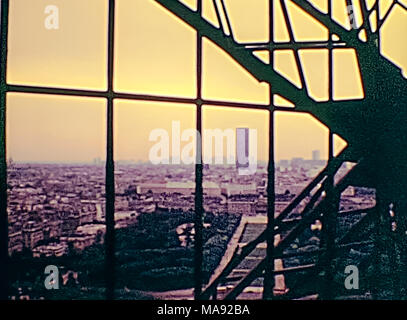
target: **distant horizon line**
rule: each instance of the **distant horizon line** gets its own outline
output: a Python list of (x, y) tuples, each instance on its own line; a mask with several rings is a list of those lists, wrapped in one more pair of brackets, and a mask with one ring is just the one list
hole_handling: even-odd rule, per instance
[[(101, 162), (89, 161), (47, 161), (25, 160), (15, 160), (11, 159), (12, 164), (43, 164), (66, 165), (105, 165), (106, 160), (98, 160)], [(114, 162), (117, 164), (150, 164), (156, 166), (149, 161), (139, 160), (115, 160)], [(299, 157), (294, 157), (290, 159), (283, 159), (275, 160), (276, 163), (283, 161), (290, 161), (294, 160), (299, 159), (306, 161), (315, 161), (315, 159), (309, 158), (311, 159)], [(196, 164), (190, 164), (178, 163), (176, 164), (170, 163), (166, 164), (158, 164), (161, 165), (178, 165), (189, 166), (193, 166)], [(220, 164), (210, 163), (207, 165), (226, 165), (231, 166), (235, 165), (234, 163), (230, 164), (231, 163)], [(261, 164), (266, 164), (269, 162), (265, 160), (259, 160), (258, 163)], [(329, 161), (326, 159), (321, 159), (316, 160), (319, 161)], [(7, 162), (8, 163), (10, 162), (10, 158)]]

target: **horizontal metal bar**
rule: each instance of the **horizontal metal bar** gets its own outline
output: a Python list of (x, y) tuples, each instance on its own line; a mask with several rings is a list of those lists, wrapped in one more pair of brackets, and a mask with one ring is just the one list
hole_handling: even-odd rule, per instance
[[(256, 104), (244, 102), (236, 102), (219, 100), (205, 99), (188, 98), (165, 96), (125, 93), (121, 92), (114, 92), (110, 94), (106, 91), (75, 89), (61, 88), (18, 85), (7, 85), (7, 92), (33, 94), (60, 95), (65, 96), (97, 98), (109, 98), (110, 95), (115, 99), (158, 102), (168, 103), (191, 104), (197, 104), (199, 103), (203, 105), (221, 107), (240, 108), (262, 110), (271, 110), (269, 105)], [(291, 107), (273, 107), (274, 111), (294, 112), (301, 113), (307, 113), (307, 111), (301, 110), (297, 110)]]
[(7, 92), (11, 92), (33, 94), (63, 95), (85, 97), (104, 98), (108, 98), (111, 96), (116, 99), (136, 100), (174, 103), (191, 104), (195, 104), (199, 102), (202, 104), (217, 106), (263, 109), (269, 110), (269, 106), (265, 104), (265, 105), (242, 102), (237, 102), (218, 100), (189, 98), (177, 97), (154, 95), (138, 94), (119, 92), (114, 92), (110, 94), (106, 91), (104, 91), (63, 88), (34, 86), (18, 85), (12, 84), (14, 85), (7, 85)]
[(57, 95), (74, 96), (85, 97), (104, 98), (108, 98), (108, 92), (106, 91), (89, 90), (81, 89), (59, 88), (52, 87), (32, 86), (22, 85), (8, 84), (6, 90), (8, 92), (24, 93), (33, 94), (46, 94)]

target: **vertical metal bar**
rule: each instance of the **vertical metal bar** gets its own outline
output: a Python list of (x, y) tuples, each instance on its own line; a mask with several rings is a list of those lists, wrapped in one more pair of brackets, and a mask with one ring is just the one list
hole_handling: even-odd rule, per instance
[[(407, 246), (406, 242), (407, 234), (407, 223), (406, 219), (407, 205), (407, 197), (404, 191), (406, 190), (406, 183), (404, 179), (404, 181), (399, 185), (401, 186), (399, 190), (402, 190), (402, 192), (396, 193), (395, 203), (394, 205), (396, 228), (394, 236), (395, 240), (395, 251), (396, 259), (397, 263), (395, 267), (395, 272), (398, 276), (394, 278), (397, 282), (397, 299), (403, 299), (403, 297), (406, 297), (407, 289), (407, 259), (406, 255), (407, 251)], [(407, 176), (405, 170), (402, 170), (402, 176), (405, 177)]]
[[(195, 173), (196, 177), (195, 186), (195, 219), (194, 224), (195, 232), (194, 255), (194, 299), (199, 300), (202, 292), (203, 274), (202, 270), (203, 256), (203, 239), (202, 235), (203, 229), (203, 219), (204, 215), (203, 210), (203, 175), (202, 152), (202, 37), (198, 29), (197, 32), (197, 88), (196, 121), (197, 131), (199, 135), (196, 140), (196, 158)], [(202, 0), (198, 0), (197, 9), (200, 15), (202, 13)]]
[(6, 151), (6, 103), (7, 85), (6, 81), (7, 67), (8, 34), (9, 0), (1, 1), (1, 30), (0, 39), (1, 43), (0, 64), (0, 300), (4, 300), (8, 299), (8, 262), (9, 258), (8, 253), (8, 225), (7, 202), (7, 174)]
[[(325, 282), (325, 286), (323, 294), (323, 299), (333, 299), (334, 295), (333, 288), (333, 283), (334, 273), (333, 260), (335, 256), (336, 221), (339, 202), (340, 200), (334, 192), (334, 178), (335, 172), (333, 171), (327, 177), (328, 180), (327, 195), (330, 199), (330, 203), (325, 212), (324, 213), (324, 218), (323, 229), (325, 232), (326, 259)], [(331, 130), (329, 130), (329, 142), (328, 146), (329, 158), (331, 162), (334, 157), (334, 151), (333, 134)], [(332, 70), (332, 51), (330, 47), (329, 70)], [(332, 96), (332, 81), (330, 76), (330, 96)]]
[(108, 76), (108, 89), (107, 112), (107, 137), (106, 160), (106, 173), (105, 177), (106, 181), (106, 234), (105, 239), (106, 261), (106, 299), (110, 300), (114, 299), (115, 267), (115, 221), (114, 217), (115, 211), (115, 188), (114, 167), (113, 144), (113, 105), (114, 101), (113, 96), (113, 78), (114, 56), (114, 38), (115, 16), (115, 0), (109, 0), (108, 33), (108, 66), (107, 70)]
[[(375, 11), (376, 11), (376, 30), (374, 33), (374, 40), (376, 40), (378, 41), (377, 45), (378, 51), (377, 51), (380, 56), (381, 52), (381, 48), (380, 35), (380, 30), (381, 24), (380, 26), (379, 9), (379, 0), (376, 0), (374, 4), (372, 9)], [(370, 24), (369, 17), (369, 15), (366, 16), (367, 22), (369, 24)], [(391, 8), (388, 10), (392, 10), (392, 8)], [(392, 7), (395, 5), (393, 3), (393, 5)], [(384, 19), (383, 22), (384, 24)]]
[[(328, 69), (328, 79), (329, 83), (328, 85), (329, 95), (328, 99), (333, 101), (333, 48), (333, 44), (332, 37), (333, 35), (330, 29), (328, 29), (328, 52), (329, 56), (328, 63), (329, 64)], [(328, 0), (328, 14), (331, 19), (333, 14), (332, 11), (332, 0)], [(330, 135), (330, 143), (329, 147), (330, 149), (329, 154), (329, 158), (330, 160), (333, 155), (333, 147), (331, 151), (331, 144), (332, 140)], [(329, 133), (331, 136), (331, 131)]]
[(381, 181), (378, 185), (376, 191), (376, 200), (375, 215), (376, 213), (375, 236), (374, 267), (375, 268), (374, 281), (372, 290), (373, 298), (377, 300), (384, 299), (396, 299), (395, 295), (397, 286), (395, 282), (397, 275), (394, 268), (395, 259), (394, 258), (394, 240), (391, 233), (391, 221), (389, 211), (389, 206), (394, 198), (394, 193), (391, 186), (387, 183)]
[[(275, 214), (275, 170), (274, 137), (274, 106), (272, 84), (269, 82), (269, 97), (270, 101), (269, 120), (269, 145), (267, 187), (267, 251), (264, 281), (263, 295), (263, 299), (272, 299), (274, 294), (275, 279), (274, 278), (274, 242)], [(272, 44), (274, 43), (274, 30), (273, 26), (274, 8), (274, 0), (269, 0), (269, 50), (270, 68), (273, 68), (274, 61)]]
[(230, 35), (234, 41), (234, 39), (233, 31), (232, 27), (227, 10), (226, 6), (224, 2), (224, 0), (220, 0), (220, 1), (224, 15), (226, 21), (227, 27), (229, 31)]
[[(384, 188), (379, 184), (376, 188), (376, 193), (375, 197), (376, 202), (375, 211), (376, 218), (375, 227), (375, 236), (374, 259), (374, 265), (375, 277), (373, 281), (372, 294), (373, 299), (379, 300), (378, 299), (382, 298), (383, 280), (383, 261), (382, 256), (385, 251), (384, 241), (386, 225), (385, 216), (385, 195)], [(376, 98), (381, 89), (378, 84), (378, 80), (381, 75), (379, 74), (382, 70), (377, 69), (372, 73), (375, 83), (375, 96)], [(379, 32), (379, 24), (378, 23), (376, 32), (372, 37), (373, 43), (377, 38), (377, 54), (380, 55), (381, 49), (381, 42), (378, 36)], [(376, 11), (377, 24), (379, 21), (379, 0), (376, 1), (372, 9)], [(378, 158), (375, 162), (375, 167), (379, 168), (383, 167)], [(375, 107), (382, 107), (381, 104)]]
[[(340, 196), (334, 190), (334, 171), (327, 176), (327, 189), (326, 191), (329, 203), (326, 207), (322, 217), (323, 223), (321, 244), (326, 249), (324, 255), (323, 253), (320, 262), (323, 266), (325, 275), (324, 274), (323, 284), (321, 292), (321, 299), (329, 300), (333, 299), (334, 295), (333, 289), (334, 267), (333, 262), (335, 255), (336, 222)], [(333, 135), (330, 129), (329, 134), (329, 161), (332, 161), (334, 149), (333, 146)]]
[[(279, 0), (282, 11), (289, 35), (290, 43), (295, 43), (295, 38), (293, 29), (289, 16), (287, 7), (286, 2), (285, 0)], [(299, 49), (297, 48), (293, 48), (294, 57), (298, 72), (301, 84), (301, 86), (306, 86), (305, 77), (304, 73), (302, 69), (301, 63), (299, 55)]]
[(382, 196), (380, 192), (378, 187), (376, 190), (376, 202), (374, 214), (375, 214), (375, 224), (374, 229), (375, 243), (373, 255), (374, 269), (375, 276), (373, 279), (371, 288), (372, 294), (373, 299), (377, 300), (380, 299), (380, 289), (382, 288), (381, 283), (382, 263), (381, 254), (383, 253), (382, 246), (383, 241), (382, 240), (382, 221), (383, 211)]
[[(326, 253), (322, 259), (325, 269), (325, 277), (321, 294), (321, 299), (332, 299), (334, 294), (332, 289), (333, 289), (332, 283), (334, 275), (333, 265), (333, 261), (335, 254), (336, 221), (337, 212), (340, 199), (334, 193), (334, 178), (335, 172), (331, 172), (327, 178), (328, 185), (327, 190), (327, 195), (330, 199), (330, 203), (325, 212), (323, 218), (323, 228), (322, 241), (326, 249)], [(334, 68), (332, 34), (331, 30), (329, 30), (328, 35), (328, 94), (328, 99), (332, 102), (334, 93), (333, 68)], [(328, 156), (328, 161), (332, 161), (334, 157), (334, 137), (333, 132), (329, 129)], [(332, 18), (332, 0), (328, 0), (328, 15)]]
[(0, 61), (0, 300), (4, 300), (8, 299), (8, 262), (9, 258), (8, 253), (8, 225), (7, 202), (7, 174), (6, 151), (6, 104), (7, 84), (6, 80), (7, 68), (8, 33), (9, 2), (8, 0), (1, 0), (1, 29), (0, 40), (1, 44)]

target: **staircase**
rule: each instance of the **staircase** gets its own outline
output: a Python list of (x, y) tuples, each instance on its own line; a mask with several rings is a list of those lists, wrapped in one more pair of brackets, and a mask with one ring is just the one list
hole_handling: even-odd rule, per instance
[[(274, 298), (285, 299), (315, 299), (321, 297), (320, 273), (326, 271), (327, 262), (334, 251), (337, 256), (357, 246), (366, 243), (359, 241), (358, 234), (368, 226), (372, 224), (373, 208), (362, 210), (365, 214), (349, 231), (340, 238), (333, 235), (334, 242), (328, 248), (323, 226), (318, 238), (321, 245), (314, 250), (301, 251), (295, 249), (302, 234), (313, 225), (318, 228), (316, 221), (327, 221), (328, 212), (334, 212), (335, 220), (338, 214), (343, 215), (359, 214), (358, 210), (343, 212), (338, 212), (340, 195), (349, 185), (355, 185), (355, 181), (359, 182), (364, 168), (362, 159), (339, 181), (335, 185), (334, 176), (348, 156), (345, 149), (341, 154), (330, 160), (325, 168), (275, 219), (274, 248), (274, 288), (273, 292)], [(224, 299), (228, 300), (241, 299), (263, 299), (265, 269), (267, 261), (266, 256), (266, 231), (267, 221), (251, 221), (246, 217), (245, 225), (229, 261), (224, 266), (217, 276), (212, 278), (202, 294), (201, 299)], [(299, 274), (303, 280), (292, 283), (289, 288), (285, 280), (292, 274)], [(283, 264), (291, 258), (307, 261), (294, 266)], [(298, 289), (307, 282), (312, 284), (308, 286), (308, 292)]]
[[(264, 259), (266, 258), (266, 243), (259, 243), (256, 248), (243, 259), (222, 282), (222, 285), (219, 285), (217, 289), (217, 298), (220, 299), (224, 298), (229, 291), (235, 286), (237, 282), (247, 275), (250, 271), (253, 268)], [(260, 217), (245, 217), (243, 222), (244, 226), (236, 245), (237, 248), (243, 248), (251, 241), (257, 238), (262, 233), (265, 231), (267, 224), (267, 219), (264, 215)], [(263, 295), (263, 277), (259, 277), (253, 281), (250, 286), (246, 287), (240, 295), (238, 299), (252, 300), (261, 299)], [(276, 295), (283, 294), (287, 291), (283, 273), (275, 276), (275, 281), (276, 285), (274, 291)], [(275, 270), (279, 271), (283, 269), (283, 263), (282, 259), (275, 259)], [(275, 244), (276, 246), (281, 239), (280, 235), (275, 235)]]

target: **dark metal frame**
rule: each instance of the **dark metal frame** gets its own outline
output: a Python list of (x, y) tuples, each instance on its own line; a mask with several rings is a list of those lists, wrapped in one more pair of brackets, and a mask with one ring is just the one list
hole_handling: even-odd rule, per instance
[[(269, 110), (269, 106), (249, 103), (211, 100), (202, 98), (202, 37), (197, 31), (197, 66), (196, 70), (197, 82), (197, 98), (186, 98), (115, 92), (113, 86), (114, 69), (115, 5), (115, 0), (109, 0), (108, 25), (108, 51), (107, 74), (108, 87), (106, 91), (76, 89), (69, 89), (61, 87), (51, 87), (8, 84), (6, 80), (9, 16), (9, 0), (1, 0), (1, 21), (0, 102), (0, 243), (0, 298), (7, 299), (8, 295), (8, 279), (7, 275), (8, 261), (8, 225), (7, 202), (7, 167), (6, 144), (6, 97), (9, 92), (83, 97), (98, 98), (105, 98), (107, 102), (107, 130), (105, 188), (106, 186), (106, 239), (105, 243), (106, 257), (106, 299), (114, 299), (115, 267), (115, 239), (114, 220), (115, 196), (113, 144), (113, 112), (115, 99), (123, 99), (141, 101), (149, 101), (188, 104), (194, 104), (197, 110), (196, 114), (197, 132), (202, 133), (202, 105)], [(195, 216), (196, 239), (195, 243), (195, 298), (199, 298), (202, 288), (202, 268), (203, 254), (202, 250), (203, 208), (203, 168), (201, 159), (197, 159), (196, 167)], [(197, 140), (197, 157), (201, 157), (201, 143)], [(202, 12), (201, 0), (198, 0), (198, 11)]]

